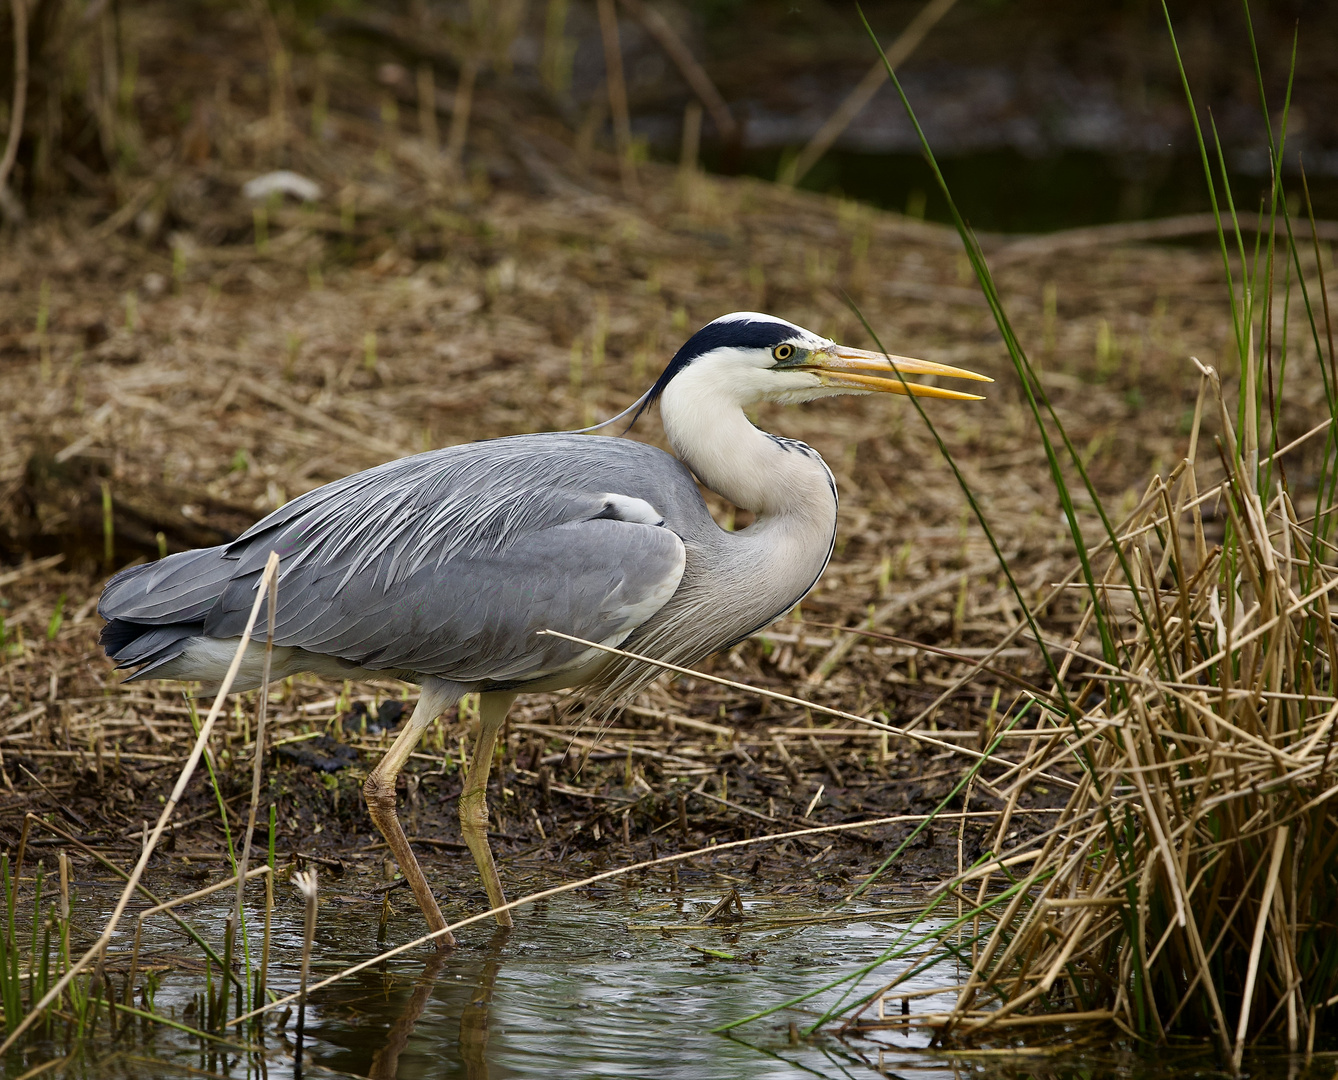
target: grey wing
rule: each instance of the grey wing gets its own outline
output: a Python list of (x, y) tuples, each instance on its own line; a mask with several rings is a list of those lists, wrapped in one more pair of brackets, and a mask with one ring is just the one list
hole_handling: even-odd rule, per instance
[[(589, 650), (536, 632), (548, 628), (599, 642), (618, 643), (669, 601), (683, 576), (685, 545), (647, 501), (617, 491), (624, 463), (641, 472), (660, 462), (635, 444), (551, 437), (494, 441), (372, 470), (297, 500), (223, 550), (234, 571), (204, 620), (204, 634), (218, 639), (240, 636), (269, 550), (277, 550), (282, 558), (275, 643), (343, 659), (363, 668), (440, 676), (461, 682), (512, 684), (533, 680), (581, 663)], [(631, 463), (619, 462), (621, 448), (631, 448)], [(684, 472), (664, 482), (691, 483)]]

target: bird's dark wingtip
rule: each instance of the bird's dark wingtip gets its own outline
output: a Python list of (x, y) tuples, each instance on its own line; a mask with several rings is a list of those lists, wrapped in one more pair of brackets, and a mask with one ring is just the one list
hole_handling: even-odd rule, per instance
[(113, 618), (104, 625), (99, 635), (99, 643), (107, 655), (114, 659), (138, 638), (151, 628), (145, 625), (118, 618)]
[(99, 642), (109, 658), (115, 661), (118, 669), (134, 667), (139, 668), (127, 681), (148, 677), (153, 671), (182, 654), (190, 640), (203, 632), (200, 624), (151, 625), (114, 617), (100, 632)]

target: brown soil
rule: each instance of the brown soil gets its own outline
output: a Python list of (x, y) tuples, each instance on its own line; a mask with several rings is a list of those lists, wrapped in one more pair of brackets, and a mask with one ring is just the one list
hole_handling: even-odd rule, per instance
[[(615, 161), (497, 93), (478, 100), (463, 172), (426, 148), (410, 119), (376, 122), (342, 101), (411, 93), (390, 74), (379, 88), (333, 73), (325, 138), (307, 138), (307, 105), (276, 121), (260, 80), (244, 81), (199, 123), (142, 134), (177, 141), (153, 175), (117, 174), (105, 190), (15, 232), (0, 267), (0, 547), (11, 565), (1, 568), (0, 839), (12, 847), (28, 810), (127, 861), (178, 772), (192, 729), (179, 686), (121, 683), (97, 647), (96, 598), (111, 568), (230, 536), (294, 495), (401, 453), (511, 433), (576, 427), (624, 408), (693, 328), (730, 309), (766, 309), (852, 344), (868, 344), (840, 294), (852, 296), (889, 350), (983, 370), (997, 379), (985, 403), (930, 403), (930, 415), (985, 512), (1029, 601), (1068, 570), (1073, 555), (1039, 438), (993, 321), (950, 231), (832, 199), (643, 165), (638, 199), (619, 193)], [(499, 854), (596, 866), (755, 832), (932, 810), (963, 774), (965, 758), (894, 738), (884, 754), (876, 733), (699, 680), (678, 677), (655, 686), (624, 713), (584, 724), (553, 695), (526, 699), (514, 710), (491, 798)], [(984, 671), (926, 716), (921, 713), (1019, 620), (1018, 605), (933, 440), (904, 401), (845, 397), (796, 409), (762, 408), (758, 423), (816, 446), (838, 477), (843, 516), (833, 564), (799, 610), (701, 669), (838, 708), (918, 726), (973, 748), (992, 714), (1015, 703), (1017, 685)], [(1102, 497), (1116, 514), (1180, 458), (1198, 386), (1190, 355), (1234, 373), (1230, 316), (1216, 247), (1098, 246), (1014, 256), (995, 245), (1003, 301)], [(276, 750), (261, 805), (276, 805), (280, 852), (375, 853), (358, 786), (386, 739), (363, 731), (355, 708), (414, 694), (398, 684), (336, 686), (298, 678), (272, 698)], [(405, 816), (428, 861), (460, 849), (454, 806), (467, 710), (429, 734), (404, 788)], [(736, 858), (732, 866), (784, 869), (794, 888), (845, 891), (911, 831), (907, 822)], [(234, 836), (246, 809), (251, 703), (244, 697), (213, 747)], [(1292, 302), (1285, 441), (1322, 417), (1314, 343), (1299, 332)], [(218, 861), (222, 823), (203, 776), (195, 778), (166, 857)], [(939, 875), (988, 841), (988, 822), (931, 832), (898, 868), (902, 882)], [(254, 207), (238, 193), (242, 181), (279, 165), (309, 175), (325, 188), (317, 204)], [(172, 35), (144, 33), (140, 77), (168, 91)], [(1038, 652), (1021, 638), (994, 666), (1031, 681), (1043, 679)], [(862, 638), (840, 661), (824, 666), (837, 627), (869, 624), (897, 640)], [(1287, 458), (1291, 490), (1313, 499), (1312, 457), (1305, 448)], [(1072, 629), (1079, 598), (1049, 607), (1044, 626), (1057, 639)], [(997, 806), (987, 787), (975, 786), (970, 809)], [(633, 435), (661, 441), (652, 416)], [(747, 523), (715, 499), (721, 522)]]

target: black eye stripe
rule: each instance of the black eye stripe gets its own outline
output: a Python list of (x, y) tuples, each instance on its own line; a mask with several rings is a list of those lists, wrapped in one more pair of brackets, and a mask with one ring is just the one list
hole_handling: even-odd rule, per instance
[(655, 383), (634, 415), (629, 427), (657, 401), (672, 378), (695, 360), (719, 347), (730, 347), (772, 349), (801, 332), (801, 328), (783, 321), (761, 318), (718, 320), (708, 324), (695, 333), (678, 351)]

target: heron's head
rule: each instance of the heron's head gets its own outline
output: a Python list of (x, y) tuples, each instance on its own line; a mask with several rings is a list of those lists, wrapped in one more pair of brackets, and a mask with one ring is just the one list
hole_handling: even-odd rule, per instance
[(906, 376), (937, 375), (989, 382), (990, 378), (962, 369), (918, 359), (848, 348), (776, 316), (753, 312), (738, 312), (720, 317), (702, 327), (678, 350), (644, 401), (642, 411), (662, 396), (669, 387), (745, 408), (764, 401), (795, 403), (832, 395), (883, 392), (959, 400), (980, 400), (979, 395), (907, 381)]

